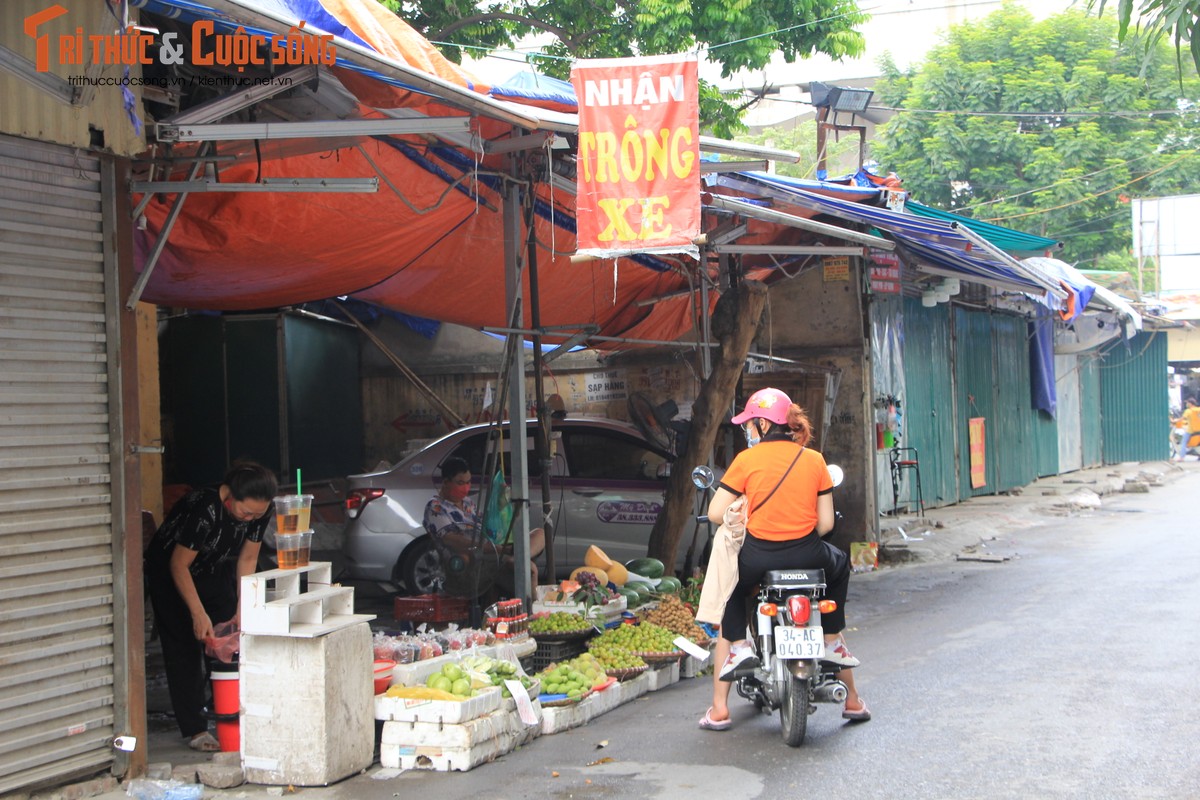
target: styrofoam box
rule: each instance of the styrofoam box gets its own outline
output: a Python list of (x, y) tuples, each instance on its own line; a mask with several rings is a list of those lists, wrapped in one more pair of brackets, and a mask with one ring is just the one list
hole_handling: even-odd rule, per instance
[(704, 668), (711, 664), (713, 644), (709, 643), (708, 648), (710, 654), (708, 659), (702, 660), (693, 656), (685, 654), (680, 665), (680, 678), (696, 678)]
[[(540, 724), (535, 726), (527, 726), (516, 713), (500, 710), (457, 725), (427, 722), (388, 721), (383, 724), (381, 744), (408, 746), (453, 748), (469, 750), (490, 739), (505, 735), (517, 735), (524, 739), (528, 728), (540, 728)], [(535, 704), (535, 714), (540, 718), (540, 704)]]
[(566, 706), (543, 708), (542, 734), (552, 734), (585, 724), (620, 705), (624, 700), (620, 683), (609, 686), (606, 690), (593, 693), (578, 703)]
[(631, 701), (648, 693), (650, 681), (649, 670), (639, 675), (635, 678), (621, 682), (615, 688), (620, 688), (620, 703), (632, 702)]
[(645, 674), (649, 680), (649, 691), (656, 691), (679, 681), (680, 679), (680, 664), (676, 659), (671, 665), (649, 670)]
[(391, 721), (384, 723), (380, 747), (380, 762), (383, 767), (397, 769), (422, 769), (466, 771), (480, 764), (504, 755), (529, 742), (541, 733), (542, 713), (541, 705), (534, 701), (534, 710), (539, 722), (533, 725), (526, 725), (515, 712), (501, 711), (461, 724), (443, 724)]
[[(526, 689), (531, 699), (536, 705), (540, 692), (541, 684), (539, 679), (533, 679), (531, 686)], [(516, 711), (516, 701), (511, 695), (503, 698), (502, 707), (508, 711)]]
[(458, 701), (448, 700), (431, 700), (395, 697), (389, 697), (385, 694), (375, 696), (375, 719), (446, 724), (460, 724), (492, 713), (500, 709), (502, 692), (498, 686), (482, 690), (477, 696)]

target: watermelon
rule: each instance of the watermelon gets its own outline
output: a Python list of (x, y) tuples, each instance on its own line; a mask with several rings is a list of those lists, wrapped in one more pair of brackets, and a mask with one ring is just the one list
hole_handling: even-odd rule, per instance
[(640, 558), (628, 561), (624, 564), (628, 572), (654, 579), (663, 577), (665, 570), (665, 566), (660, 560), (652, 558)]
[(632, 581), (626, 583), (623, 588), (634, 591), (638, 596), (638, 605), (649, 601), (654, 593), (654, 587), (646, 583)]
[(659, 592), (665, 592), (673, 594), (677, 594), (682, 589), (682, 585), (681, 581), (673, 576), (665, 576), (660, 580), (657, 588)]
[(634, 589), (624, 586), (620, 586), (616, 588), (618, 594), (625, 597), (627, 602), (627, 608), (631, 608), (635, 607), (641, 603), (641, 595)]

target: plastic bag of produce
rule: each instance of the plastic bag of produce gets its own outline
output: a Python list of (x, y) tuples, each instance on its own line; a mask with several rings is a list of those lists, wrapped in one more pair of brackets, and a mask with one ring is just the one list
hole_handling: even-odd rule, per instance
[(213, 625), (213, 636), (205, 641), (205, 651), (207, 655), (224, 663), (232, 663), (234, 655), (240, 651), (240, 629), (236, 620), (230, 620)]

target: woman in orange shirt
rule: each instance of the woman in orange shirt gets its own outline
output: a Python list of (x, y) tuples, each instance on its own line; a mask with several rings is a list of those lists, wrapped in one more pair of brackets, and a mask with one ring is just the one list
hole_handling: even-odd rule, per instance
[(826, 597), (837, 602), (837, 610), (821, 617), (827, 646), (825, 660), (843, 667), (838, 676), (849, 688), (843, 718), (854, 721), (867, 721), (871, 715), (856, 690), (851, 669), (860, 663), (848, 651), (841, 633), (845, 626), (845, 608), (850, 570), (849, 555), (820, 538), (832, 530), (835, 520), (831, 479), (822, 454), (805, 447), (811, 437), (811, 425), (803, 410), (781, 391), (769, 387), (754, 393), (732, 423), (745, 426), (748, 448), (737, 455), (717, 487), (707, 512), (709, 519), (722, 519), (726, 509), (740, 494), (747, 496), (746, 536), (738, 557), (738, 581), (726, 603), (713, 663), (723, 665), (714, 675), (713, 703), (699, 723), (701, 728), (725, 731), (731, 724), (727, 703), (732, 681), (759, 664), (747, 640), (747, 601), (767, 570), (818, 568), (825, 570)]

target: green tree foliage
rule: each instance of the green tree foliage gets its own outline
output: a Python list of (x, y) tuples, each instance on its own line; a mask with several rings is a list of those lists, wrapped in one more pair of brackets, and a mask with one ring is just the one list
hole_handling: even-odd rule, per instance
[[(1165, 36), (1173, 41), (1177, 53), (1182, 63), (1182, 49), (1189, 46), (1193, 65), (1200, 72), (1200, 4), (1193, 0), (1143, 0), (1134, 18), (1134, 0), (1117, 0), (1118, 40), (1124, 42), (1132, 30), (1143, 33), (1147, 42), (1155, 43)], [(1087, 8), (1101, 15), (1108, 4), (1106, 0), (1089, 0)]]
[[(707, 58), (719, 64), (724, 78), (741, 69), (761, 69), (777, 51), (790, 61), (820, 52), (836, 58), (858, 56), (866, 46), (856, 28), (868, 19), (854, 0), (590, 0), (489, 0), (465, 4), (456, 0), (382, 0), (389, 7), (458, 62), (464, 53), (477, 57), (492, 49), (511, 48), (531, 36), (551, 41), (528, 59), (541, 73), (567, 80), (572, 59), (668, 54), (707, 48)], [(740, 110), (711, 85), (702, 85), (701, 126), (725, 137), (740, 129)]]
[(1131, 242), (1130, 198), (1195, 192), (1200, 178), (1200, 159), (1197, 155), (1200, 84), (1194, 69), (1177, 74), (1172, 49), (1164, 43), (1148, 51), (1132, 39), (1119, 46), (1113, 21), (1070, 11), (1037, 23), (1020, 7), (1006, 6), (981, 22), (953, 27), (919, 67), (906, 75), (887, 62), (876, 100), (903, 110), (888, 123), (872, 153), (888, 168), (898, 173), (916, 201), (1062, 240), (1068, 260), (1088, 261), (1110, 252), (1127, 253)]

